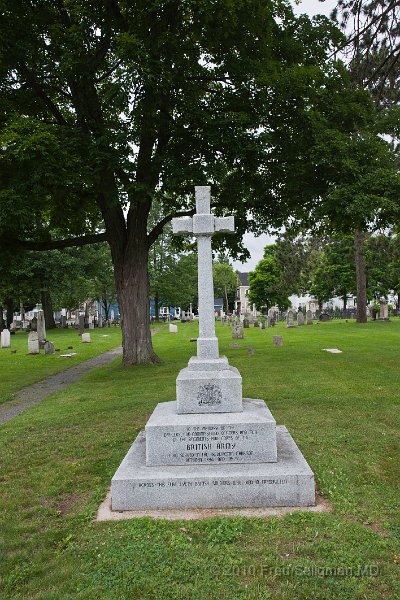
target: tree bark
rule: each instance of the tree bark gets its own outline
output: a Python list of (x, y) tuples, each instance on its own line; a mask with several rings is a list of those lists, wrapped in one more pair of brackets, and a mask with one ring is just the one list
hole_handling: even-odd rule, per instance
[(343, 310), (346, 311), (347, 307), (347, 294), (346, 292), (343, 296)]
[(0, 305), (0, 332), (2, 332), (4, 328), (3, 313), (3, 306)]
[(360, 228), (356, 228), (354, 238), (354, 239), (356, 274), (357, 294), (357, 323), (367, 323), (367, 310), (366, 312), (367, 302), (366, 277), (365, 268), (364, 241), (365, 236)]
[(161, 361), (153, 351), (150, 326), (150, 302), (148, 272), (148, 252), (147, 245), (140, 247), (136, 244), (136, 253), (125, 252), (123, 256), (115, 256), (114, 261), (116, 288), (121, 320), (123, 354), (123, 364), (127, 365), (157, 363)]
[(53, 307), (51, 297), (47, 290), (41, 290), (41, 301), (44, 314), (46, 329), (52, 329), (56, 328), (56, 324), (54, 318)]

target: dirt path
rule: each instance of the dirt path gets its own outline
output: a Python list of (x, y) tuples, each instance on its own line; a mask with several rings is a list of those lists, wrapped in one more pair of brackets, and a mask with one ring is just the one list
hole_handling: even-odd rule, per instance
[[(77, 381), (86, 373), (96, 368), (104, 365), (112, 361), (118, 356), (122, 355), (122, 346), (108, 351), (59, 373), (52, 375), (17, 392), (14, 399), (1, 405), (0, 406), (0, 425), (6, 423), (32, 406), (38, 403), (51, 394), (60, 390)], [(151, 331), (152, 336), (159, 332), (161, 328), (156, 328)]]
[(52, 375), (17, 392), (14, 399), (1, 405), (0, 406), (0, 424), (6, 423), (13, 418), (32, 406), (39, 403), (48, 396), (79, 380), (84, 374), (100, 366), (107, 364), (122, 354), (122, 347), (119, 347), (106, 352), (59, 373)]

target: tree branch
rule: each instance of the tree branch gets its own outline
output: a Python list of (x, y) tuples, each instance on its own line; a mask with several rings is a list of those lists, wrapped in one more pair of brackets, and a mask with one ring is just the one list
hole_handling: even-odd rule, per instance
[(18, 63), (21, 74), (27, 83), (48, 108), (56, 120), (59, 125), (68, 126), (69, 124), (67, 120), (64, 117), (59, 109), (47, 95), (34, 74), (27, 66), (22, 60)]
[(193, 216), (197, 210), (192, 209), (191, 210), (178, 212), (176, 213), (170, 214), (163, 218), (149, 233), (147, 237), (148, 247), (150, 247), (156, 240), (163, 230), (164, 226), (168, 223), (174, 218), (186, 216)]
[(0, 247), (4, 242), (8, 245), (15, 246), (21, 249), (36, 251), (42, 251), (72, 247), (79, 247), (91, 244), (107, 241), (107, 233), (102, 233), (98, 234), (92, 234), (79, 237), (60, 240), (40, 241), (30, 241), (4, 237), (0, 238)]

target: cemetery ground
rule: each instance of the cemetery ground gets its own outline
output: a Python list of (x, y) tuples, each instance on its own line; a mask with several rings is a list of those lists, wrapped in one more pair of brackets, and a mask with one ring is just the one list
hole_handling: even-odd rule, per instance
[[(189, 339), (197, 335), (197, 323), (178, 324), (178, 334), (169, 334), (167, 325), (152, 339), (163, 364), (124, 369), (119, 359), (90, 373), (76, 383), (0, 427), (0, 520), (0, 598), (177, 599), (344, 599), (399, 598), (400, 539), (399, 450), (400, 319), (391, 322), (360, 325), (343, 321), (287, 329), (282, 323), (271, 329), (244, 329), (245, 340), (232, 340), (230, 327), (217, 325), (221, 353), (242, 372), (244, 397), (264, 398), (279, 424), (287, 426), (315, 473), (319, 494), (331, 505), (330, 513), (297, 512), (278, 518), (217, 517), (192, 521), (166, 521), (147, 518), (112, 522), (95, 522), (96, 512), (110, 485), (111, 477), (158, 402), (175, 399), (175, 377), (196, 349)], [(278, 349), (272, 345), (272, 335), (284, 336), (284, 346)], [(15, 375), (29, 383), (31, 376), (24, 367)], [(321, 348), (339, 348), (343, 354), (329, 354)], [(252, 346), (255, 354), (248, 356), (247, 347)], [(235, 342), (240, 348), (229, 348)]]

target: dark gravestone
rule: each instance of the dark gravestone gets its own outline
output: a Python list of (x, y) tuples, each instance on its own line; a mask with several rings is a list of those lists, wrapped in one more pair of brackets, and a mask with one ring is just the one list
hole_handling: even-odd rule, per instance
[(328, 313), (321, 313), (319, 317), (319, 321), (322, 322), (328, 322), (330, 319), (330, 317)]

